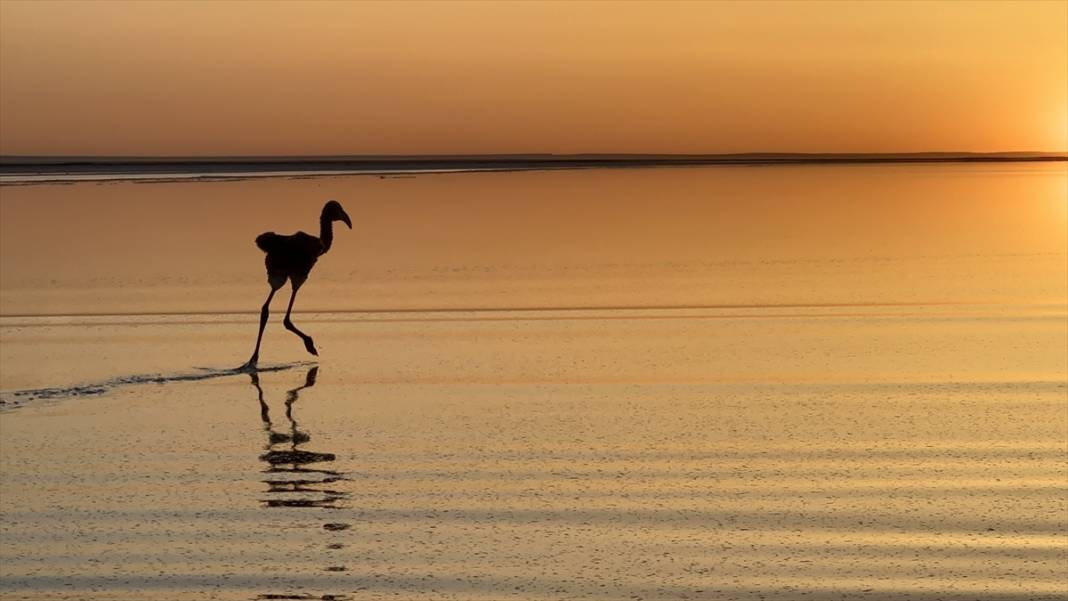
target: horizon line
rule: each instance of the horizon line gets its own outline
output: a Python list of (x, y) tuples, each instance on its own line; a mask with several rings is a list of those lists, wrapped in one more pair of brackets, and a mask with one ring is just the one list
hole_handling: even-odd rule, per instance
[(572, 153), (537, 152), (483, 153), (408, 153), (326, 154), (209, 154), (191, 155), (169, 154), (0, 154), (0, 163), (37, 161), (77, 161), (90, 162), (149, 161), (172, 162), (229, 161), (348, 161), (375, 160), (510, 160), (595, 160), (674, 159), (791, 158), (940, 157), (1048, 157), (1053, 158), (1068, 157), (1068, 150), (1060, 151), (1013, 150), (995, 151), (959, 151), (935, 150), (931, 151), (852, 152), (794, 152), (760, 151), (705, 153), (580, 152)]
[[(641, 168), (703, 166), (754, 166), (971, 163), (1068, 162), (1068, 153), (1045, 153), (1025, 151), (994, 153), (917, 152), (913, 153), (746, 153), (722, 154), (522, 154), (474, 155), (370, 155), (165, 157), (143, 156), (60, 156), (0, 155), (0, 176), (17, 180), (1, 181), (0, 185), (46, 183), (51, 176), (80, 177), (169, 175), (199, 173), (198, 177), (265, 177), (283, 174), (292, 175), (334, 172), (338, 175), (446, 173), (450, 172), (523, 171), (604, 168)], [(27, 177), (35, 181), (17, 181)]]

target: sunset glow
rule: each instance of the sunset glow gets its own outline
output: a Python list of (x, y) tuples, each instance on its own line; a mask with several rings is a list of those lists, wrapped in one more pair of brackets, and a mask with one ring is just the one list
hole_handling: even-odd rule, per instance
[(720, 2), (696, 3), (266, 2), (2, 2), (0, 8), (0, 65), (5, 81), (0, 97), (3, 155), (272, 155), (512, 153), (695, 153), (748, 152), (1065, 151), (1068, 147), (1068, 4), (1061, 2)]

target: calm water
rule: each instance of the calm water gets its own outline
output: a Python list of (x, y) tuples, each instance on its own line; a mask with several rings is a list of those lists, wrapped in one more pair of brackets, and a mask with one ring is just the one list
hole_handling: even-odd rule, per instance
[[(408, 179), (341, 177), (213, 183), (135, 183), (0, 187), (0, 514), (0, 597), (7, 598), (434, 599), (802, 599), (1052, 599), (1064, 596), (1068, 473), (1068, 175), (1061, 164), (722, 168), (432, 175)], [(273, 369), (254, 377), (225, 371), (247, 359), (263, 294), (262, 256), (251, 241), (261, 231), (311, 230), (326, 198), (340, 199), (354, 219), (354, 231), (342, 230), (297, 300), (296, 323), (315, 337), (322, 356), (314, 364), (276, 316), (268, 328), (261, 360)]]
[(365, 176), (199, 183), (117, 183), (0, 187), (0, 310), (5, 314), (196, 312), (256, 312), (266, 291), (261, 254), (251, 241), (262, 231), (316, 230), (319, 211), (328, 197), (340, 200), (354, 220), (354, 231), (338, 231), (337, 244), (318, 266), (297, 304), (297, 310), (693, 306), (792, 304), (975, 303), (1064, 304), (1068, 290), (1065, 280), (1068, 179), (1064, 162), (1039, 164), (728, 167), (422, 175), (403, 179)]

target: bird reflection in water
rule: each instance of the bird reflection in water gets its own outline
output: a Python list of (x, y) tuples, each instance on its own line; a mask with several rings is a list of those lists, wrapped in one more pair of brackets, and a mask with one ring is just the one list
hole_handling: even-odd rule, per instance
[(263, 482), (268, 485), (268, 493), (273, 496), (262, 500), (266, 507), (296, 507), (339, 508), (338, 502), (346, 498), (346, 493), (331, 488), (330, 484), (346, 479), (341, 471), (320, 468), (314, 465), (335, 461), (335, 454), (305, 450), (300, 447), (312, 439), (307, 432), (301, 430), (293, 415), (293, 409), (301, 391), (315, 385), (319, 367), (314, 365), (307, 373), (304, 384), (287, 391), (284, 407), (288, 429), (277, 429), (270, 416), (270, 411), (256, 372), (249, 372), (251, 382), (257, 391), (261, 418), (267, 437), (266, 452), (258, 458), (268, 465), (263, 471), (268, 476)]

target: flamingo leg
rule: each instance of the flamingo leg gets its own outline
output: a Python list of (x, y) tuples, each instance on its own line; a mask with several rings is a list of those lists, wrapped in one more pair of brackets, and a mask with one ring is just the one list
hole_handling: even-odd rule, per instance
[(291, 297), (287, 309), (285, 317), (283, 321), (285, 328), (296, 334), (303, 340), (306, 350), (313, 355), (318, 356), (318, 354), (312, 338), (301, 331), (293, 324), (290, 317), (295, 298), (300, 286), (299, 284), (294, 284)]
[(259, 329), (254, 351), (250, 359), (243, 367), (249, 369), (253, 369), (257, 366), (259, 352), (263, 334), (269, 315), (269, 305), (277, 289), (273, 285), (267, 298), (261, 309)]

